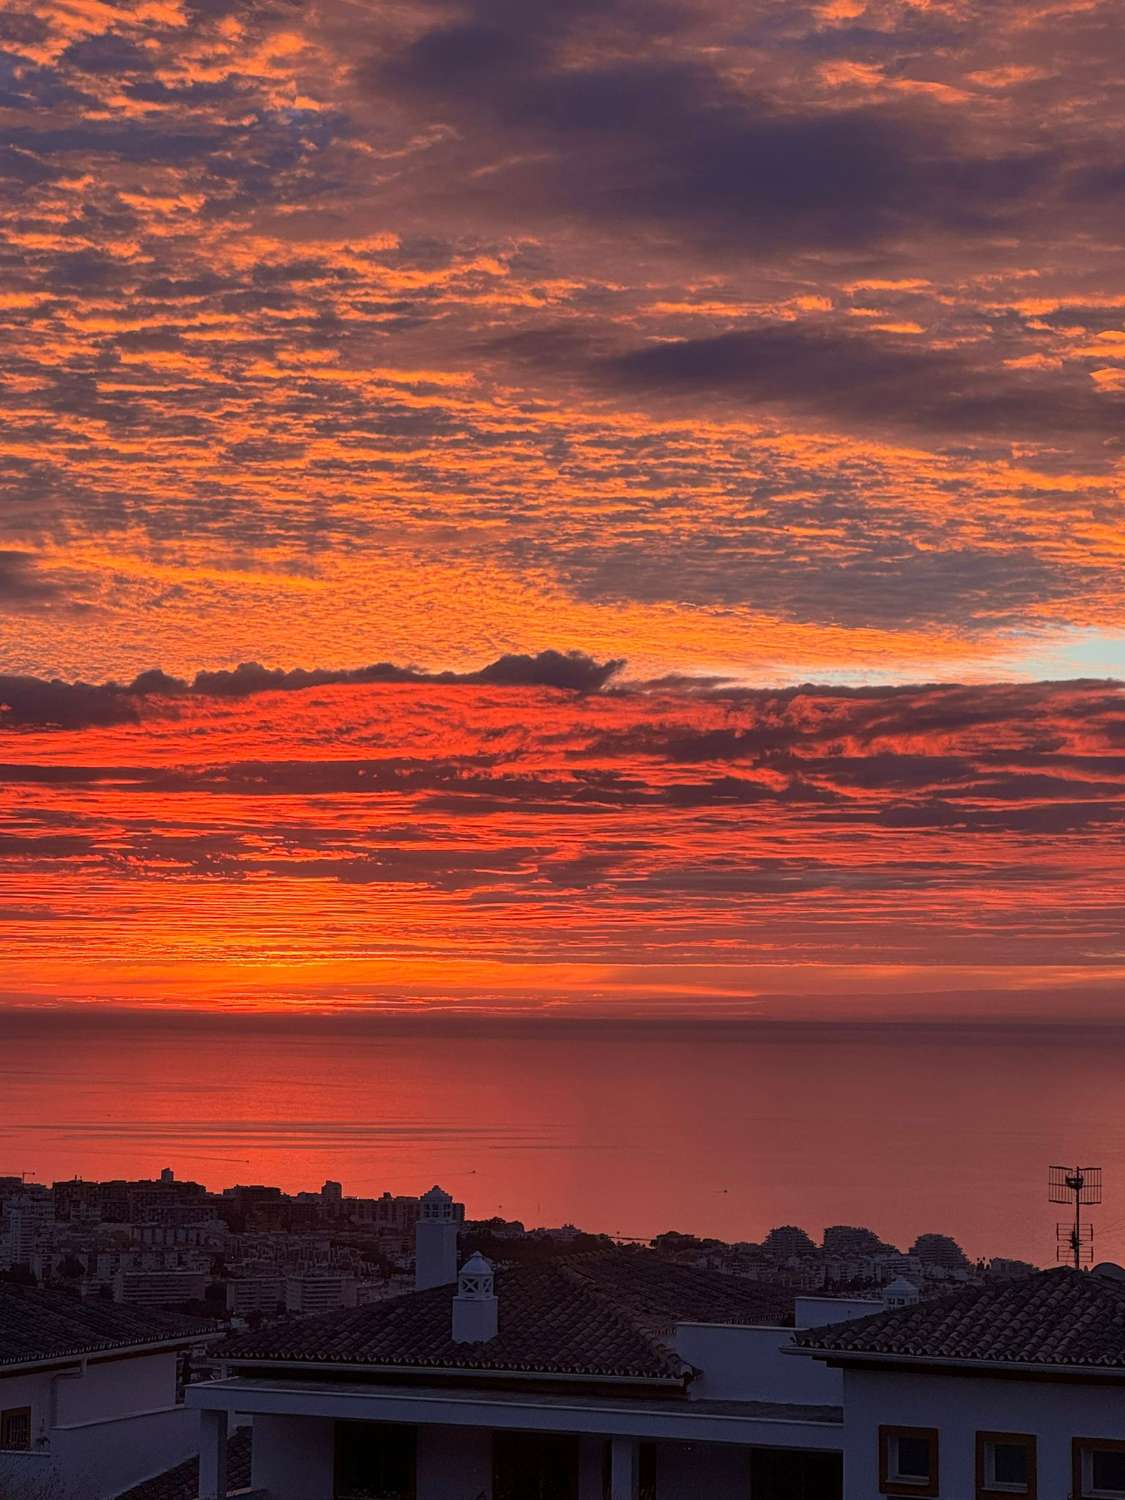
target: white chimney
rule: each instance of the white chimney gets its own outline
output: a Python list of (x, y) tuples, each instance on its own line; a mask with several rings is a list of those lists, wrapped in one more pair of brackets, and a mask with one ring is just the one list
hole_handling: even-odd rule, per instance
[(449, 1285), (457, 1280), (457, 1242), (459, 1225), (454, 1213), (454, 1203), (451, 1196), (436, 1185), (420, 1198), (420, 1211), (416, 1226), (415, 1290), (424, 1290), (436, 1286)]
[(452, 1303), (452, 1340), (461, 1343), (477, 1343), (486, 1342), (496, 1337), (498, 1329), (498, 1301), (494, 1293), (493, 1268), (488, 1260), (476, 1252), (462, 1267), (458, 1280), (458, 1292)]

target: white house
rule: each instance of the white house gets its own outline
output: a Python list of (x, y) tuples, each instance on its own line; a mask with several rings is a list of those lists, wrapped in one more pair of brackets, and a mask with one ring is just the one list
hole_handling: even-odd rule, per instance
[(612, 1251), (497, 1272), (479, 1256), (470, 1258), (453, 1284), (455, 1236), (424, 1230), (423, 1289), (375, 1306), (261, 1329), (222, 1344), (218, 1379), (192, 1388), (188, 1399), (201, 1410), (200, 1500), (227, 1496), (226, 1442), (237, 1423), (253, 1422), (250, 1482), (259, 1500), (709, 1500), (1011, 1500), (1125, 1500), (1125, 1280), (1061, 1269), (918, 1301), (913, 1287), (880, 1301), (797, 1297), (793, 1328), (780, 1326), (776, 1289), (663, 1260), (649, 1252)]
[(949, 1295), (850, 1322), (797, 1332), (793, 1345), (843, 1379), (844, 1500), (877, 1500), (883, 1496), (939, 1497), (950, 1500), (1125, 1500), (1125, 1284), (1117, 1267), (1102, 1275), (1059, 1268), (1014, 1281), (961, 1289)]
[(215, 1335), (199, 1321), (133, 1310), (99, 1299), (83, 1300), (66, 1294), (0, 1284), (0, 1498), (19, 1500), (106, 1500), (140, 1479), (161, 1472), (198, 1449), (198, 1415), (178, 1399), (177, 1360), (181, 1352)]
[[(756, 1500), (838, 1500), (841, 1494), (842, 1376), (829, 1366), (782, 1357), (793, 1330), (779, 1325), (782, 1292), (737, 1278), (670, 1263), (647, 1251), (613, 1251), (494, 1273), (488, 1262), (473, 1256), (456, 1276), (456, 1232), (441, 1233), (441, 1202), (436, 1200), (429, 1228), (419, 1226), (422, 1289), (376, 1305), (277, 1325), (235, 1337), (214, 1352), (222, 1367), (217, 1380), (192, 1387), (187, 1398), (201, 1413), (200, 1494), (209, 1500), (228, 1494), (227, 1440), (236, 1423), (252, 1421), (251, 1485), (266, 1500), (545, 1500), (685, 1500), (754, 1494)], [(853, 1316), (881, 1305), (812, 1299), (801, 1317)]]

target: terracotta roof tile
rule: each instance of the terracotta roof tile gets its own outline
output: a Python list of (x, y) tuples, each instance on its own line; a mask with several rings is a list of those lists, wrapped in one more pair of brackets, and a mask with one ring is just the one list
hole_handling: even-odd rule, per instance
[(1058, 1268), (1013, 1281), (962, 1289), (949, 1295), (850, 1321), (799, 1332), (795, 1341), (801, 1348), (849, 1353), (961, 1361), (1001, 1361), (1028, 1364), (1125, 1369), (1125, 1284), (1096, 1274)]
[(123, 1306), (97, 1298), (81, 1299), (67, 1293), (0, 1283), (0, 1367), (167, 1340), (181, 1337), (188, 1343), (193, 1336), (215, 1331), (214, 1327), (202, 1320)]
[(455, 1343), (451, 1336), (452, 1285), (414, 1293), (357, 1309), (271, 1325), (223, 1343), (214, 1354), (234, 1365), (244, 1360), (499, 1371), (672, 1380), (682, 1378), (684, 1367), (658, 1334), (678, 1319), (752, 1323), (778, 1320), (791, 1305), (791, 1297), (740, 1279), (668, 1263), (643, 1252), (623, 1252), (498, 1271), (499, 1331), (494, 1339), (478, 1344)]

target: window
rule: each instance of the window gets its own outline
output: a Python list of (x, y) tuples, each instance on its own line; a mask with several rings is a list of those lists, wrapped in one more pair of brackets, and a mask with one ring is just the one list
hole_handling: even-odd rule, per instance
[(883, 1426), (879, 1430), (879, 1456), (880, 1490), (883, 1495), (934, 1497), (938, 1496), (938, 1433), (936, 1429)]
[(1000, 1432), (978, 1432), (976, 1436), (976, 1500), (1002, 1500), (1009, 1496), (1023, 1496), (1035, 1500), (1037, 1492), (1036, 1438), (1032, 1435)]
[(750, 1493), (754, 1500), (841, 1500), (843, 1492), (843, 1470), (842, 1457), (839, 1453), (759, 1448), (752, 1448), (750, 1456)]
[(1075, 1438), (1073, 1442), (1073, 1479), (1075, 1500), (1125, 1500), (1125, 1441), (1091, 1438)]
[(338, 1500), (416, 1500), (416, 1431), (414, 1427), (383, 1423), (343, 1421), (336, 1424), (334, 1493)]
[(578, 1500), (579, 1450), (577, 1436), (495, 1431), (492, 1438), (493, 1458), (493, 1500)]
[(0, 1450), (15, 1451), (26, 1451), (31, 1449), (31, 1408), (27, 1406), (0, 1411)]

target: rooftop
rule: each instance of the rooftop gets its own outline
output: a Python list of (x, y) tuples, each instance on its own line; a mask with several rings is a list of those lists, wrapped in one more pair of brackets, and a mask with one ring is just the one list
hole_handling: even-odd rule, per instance
[(1060, 1367), (1125, 1369), (1125, 1282), (1059, 1267), (1017, 1280), (962, 1288), (947, 1296), (845, 1322), (797, 1332), (795, 1343), (804, 1350), (836, 1354), (962, 1362), (1003, 1362)]
[(663, 1339), (677, 1320), (748, 1324), (780, 1321), (791, 1312), (792, 1296), (741, 1279), (670, 1263), (649, 1252), (616, 1251), (496, 1272), (500, 1330), (495, 1338), (481, 1343), (455, 1343), (450, 1333), (454, 1284), (411, 1293), (361, 1308), (273, 1325), (228, 1340), (214, 1352), (233, 1366), (245, 1361), (352, 1364), (373, 1368), (449, 1369), (465, 1372), (510, 1372), (680, 1382), (686, 1369)]
[(194, 1318), (130, 1308), (96, 1298), (82, 1299), (60, 1292), (0, 1283), (0, 1366), (18, 1365), (143, 1345), (181, 1341), (186, 1344), (215, 1331), (213, 1325)]

